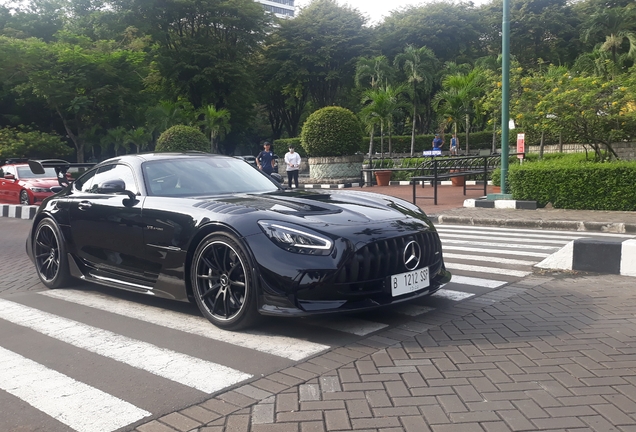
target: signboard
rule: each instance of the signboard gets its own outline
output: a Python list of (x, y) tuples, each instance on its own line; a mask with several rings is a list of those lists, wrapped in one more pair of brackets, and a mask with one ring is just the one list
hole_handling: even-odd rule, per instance
[[(525, 135), (524, 133), (520, 133), (518, 134), (517, 135), (517, 153), (524, 153), (525, 151)], [(519, 159), (523, 159), (525, 155), (521, 154), (516, 155)]]
[(441, 156), (442, 154), (442, 150), (440, 149), (436, 150), (433, 150), (423, 151), (423, 156)]

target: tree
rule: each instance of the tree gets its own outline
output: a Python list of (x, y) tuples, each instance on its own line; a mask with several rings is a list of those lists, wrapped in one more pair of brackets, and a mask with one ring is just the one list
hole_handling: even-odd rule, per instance
[(375, 89), (382, 85), (386, 85), (390, 82), (392, 82), (394, 71), (389, 62), (386, 56), (380, 55), (381, 56), (369, 57), (363, 57), (359, 58), (356, 64), (355, 79), (355, 84), (359, 87)]
[(197, 112), (204, 117), (198, 122), (203, 126), (206, 134), (210, 136), (210, 149), (211, 153), (218, 153), (218, 145), (215, 141), (217, 137), (221, 137), (230, 130), (230, 123), (229, 123), (231, 116), (230, 112), (226, 109), (217, 110), (213, 105), (209, 105), (202, 108)]
[(406, 76), (408, 82), (411, 86), (411, 97), (413, 105), (411, 143), (411, 156), (414, 155), (416, 125), (418, 97), (418, 86), (425, 92), (430, 94), (434, 83), (436, 69), (438, 62), (434, 54), (429, 48), (425, 47), (416, 48), (412, 45), (407, 45), (403, 53), (399, 54), (395, 59), (395, 64), (403, 70)]
[(337, 0), (315, 0), (303, 9), (295, 19), (281, 22), (278, 31), (280, 42), (279, 50), (286, 60), (297, 69), (298, 75), (292, 83), (296, 89), (300, 83), (307, 91), (316, 108), (345, 103), (348, 97), (348, 91), (353, 88), (356, 62), (358, 58), (366, 53), (369, 42), (368, 30), (364, 28), (365, 19), (357, 10), (338, 5)]
[(151, 134), (143, 127), (138, 127), (126, 132), (124, 139), (125, 144), (133, 144), (136, 148), (136, 153), (140, 153), (140, 151), (144, 150), (149, 144), (151, 140)]
[(457, 133), (457, 123), (461, 118), (465, 119), (466, 145), (466, 155), (469, 151), (469, 142), (470, 116), (476, 112), (475, 105), (485, 88), (485, 83), (480, 69), (473, 69), (469, 74), (458, 74), (446, 76), (443, 80), (442, 85), (442, 90), (436, 94), (433, 100), (433, 104), (436, 110), (441, 113), (444, 118), (446, 123), (453, 123), (455, 133)]
[(19, 128), (4, 128), (0, 129), (0, 160), (4, 161), (6, 158), (35, 158), (39, 159), (60, 158), (72, 153), (72, 149), (64, 143), (61, 136), (54, 134), (50, 134), (32, 130), (23, 126)]
[(373, 129), (376, 124), (380, 124), (381, 153), (384, 158), (384, 134), (385, 126), (389, 133), (389, 158), (392, 154), (391, 131), (394, 118), (405, 105), (400, 98), (406, 90), (404, 86), (393, 87), (388, 85), (374, 89), (370, 89), (365, 91), (361, 102), (364, 106), (361, 112), (361, 116), (364, 120), (371, 133), (369, 152), (370, 157), (372, 157), (373, 151)]
[(555, 83), (555, 87), (543, 94), (536, 106), (537, 115), (542, 121), (554, 124), (580, 142), (589, 144), (594, 149), (596, 160), (603, 160), (605, 151), (614, 157), (618, 157), (612, 146), (615, 141), (636, 137), (636, 111), (635, 107), (636, 93), (633, 87), (636, 81), (630, 73), (617, 75), (613, 81), (605, 81), (597, 77), (573, 76), (569, 74), (562, 75)]
[(126, 112), (131, 106), (128, 102), (134, 99), (143, 90), (143, 79), (145, 72), (145, 53), (119, 49), (116, 43), (106, 41), (95, 44), (78, 36), (75, 43), (63, 41), (48, 44), (34, 39), (11, 41), (18, 46), (21, 54), (19, 71), (27, 80), (15, 89), (22, 94), (33, 94), (44, 101), (60, 120), (68, 137), (74, 143), (78, 162), (84, 162), (86, 147), (86, 134), (108, 124), (113, 115), (132, 116), (132, 112)]
[(619, 54), (622, 49), (623, 43), (627, 41), (626, 59), (636, 60), (636, 11), (633, 7), (620, 8), (604, 9), (597, 13), (593, 14), (585, 24), (584, 41), (598, 40), (605, 36), (605, 40), (598, 47), (599, 51), (609, 53), (614, 64), (619, 66)]

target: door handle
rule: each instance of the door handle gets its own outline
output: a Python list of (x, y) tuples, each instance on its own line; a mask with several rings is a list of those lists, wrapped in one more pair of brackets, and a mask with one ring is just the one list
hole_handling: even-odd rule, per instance
[(78, 205), (79, 210), (87, 210), (91, 208), (92, 204), (90, 201), (81, 201)]

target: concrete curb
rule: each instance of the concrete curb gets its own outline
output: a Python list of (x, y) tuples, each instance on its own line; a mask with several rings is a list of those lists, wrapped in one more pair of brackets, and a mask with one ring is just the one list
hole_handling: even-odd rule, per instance
[(39, 206), (32, 205), (30, 206), (16, 205), (6, 204), (2, 204), (0, 207), (0, 217), (6, 217), (22, 219), (33, 219), (37, 210)]
[(537, 209), (537, 205), (536, 201), (514, 200), (490, 200), (485, 197), (474, 199), (468, 199), (464, 200), (464, 207), (492, 208), (505, 209), (516, 209), (535, 210)]
[(582, 238), (570, 242), (560, 250), (534, 266), (544, 269), (571, 270), (628, 276), (636, 276), (636, 239), (598, 239)]
[(529, 219), (483, 218), (463, 216), (445, 215), (441, 214), (435, 216), (437, 223), (444, 224), (470, 225), (481, 226), (506, 227), (512, 227), (534, 229), (580, 231), (602, 232), (624, 234), (632, 234), (636, 233), (636, 224), (632, 223), (600, 222), (572, 221), (546, 220), (539, 219), (527, 220)]

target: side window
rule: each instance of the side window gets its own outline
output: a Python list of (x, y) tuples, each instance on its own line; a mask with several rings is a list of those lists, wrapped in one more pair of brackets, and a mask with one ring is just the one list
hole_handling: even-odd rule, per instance
[(4, 169), (4, 174), (11, 174), (16, 175), (16, 172), (15, 167), (11, 166), (5, 166)]
[(117, 165), (109, 165), (99, 168), (95, 177), (91, 189), (92, 193), (103, 183), (111, 180), (118, 179), (125, 181), (125, 189), (136, 194), (138, 193), (138, 188), (136, 184), (134, 175), (130, 167), (119, 164)]
[(73, 190), (83, 192), (89, 192), (93, 182), (94, 177), (97, 171), (98, 170), (94, 169), (82, 175), (76, 180), (73, 183)]

